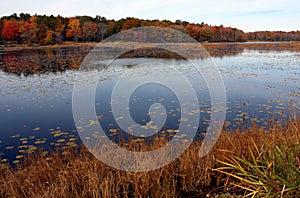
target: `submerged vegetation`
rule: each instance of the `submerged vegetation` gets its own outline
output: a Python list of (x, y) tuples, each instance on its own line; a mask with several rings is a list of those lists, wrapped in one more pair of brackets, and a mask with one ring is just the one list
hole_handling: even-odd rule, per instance
[[(7, 197), (124, 197), (180, 197), (184, 196), (193, 197), (200, 197), (221, 195), (223, 197), (257, 196), (262, 197), (300, 197), (300, 120), (291, 120), (286, 124), (270, 126), (267, 130), (254, 125), (247, 130), (223, 131), (217, 143), (211, 153), (202, 158), (197, 157), (201, 142), (195, 142), (190, 147), (181, 157), (172, 163), (158, 170), (142, 173), (133, 173), (116, 170), (102, 163), (95, 158), (83, 147), (71, 147), (63, 152), (54, 152), (48, 155), (41, 151), (30, 154), (25, 158), (21, 159), (22, 163), (15, 168), (3, 164), (0, 176), (0, 197)], [(159, 147), (165, 143), (163, 139), (157, 139), (153, 147)], [(136, 142), (132, 142), (128, 146), (135, 149)], [(150, 147), (144, 143), (143, 147)]]

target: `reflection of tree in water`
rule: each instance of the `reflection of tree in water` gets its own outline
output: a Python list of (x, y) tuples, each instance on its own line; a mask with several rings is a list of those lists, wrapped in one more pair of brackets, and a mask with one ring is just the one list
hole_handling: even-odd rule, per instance
[(267, 42), (263, 43), (257, 42), (250, 42), (248, 43), (217, 43), (203, 44), (203, 47), (209, 52), (211, 56), (216, 57), (232, 56), (237, 55), (241, 53), (245, 50), (266, 51), (274, 51), (278, 52), (289, 51), (300, 51), (300, 46), (299, 44), (295, 44), (288, 42)]
[(0, 58), (0, 67), (3, 71), (19, 75), (26, 75), (37, 74), (55, 72), (61, 72), (65, 71), (69, 69), (78, 69), (85, 56), (88, 54), (90, 47), (74, 47), (72, 48), (45, 49), (36, 49), (26, 50), (5, 52)]
[[(6, 72), (21, 75), (26, 75), (54, 72), (62, 72), (71, 69), (79, 69), (80, 65), (84, 58), (92, 47), (81, 47), (66, 47), (47, 49), (26, 49), (18, 51), (6, 51), (2, 54), (0, 54), (0, 69)], [(292, 46), (288, 43), (275, 44), (271, 43), (262, 44), (256, 43), (247, 44), (243, 43), (202, 43), (202, 45), (208, 52), (211, 57), (216, 57), (235, 56), (244, 52), (245, 49), (249, 50), (270, 51), (283, 51), (287, 50), (292, 51), (299, 51), (300, 47), (293, 45)], [(132, 50), (120, 56), (120, 58), (139, 58), (143, 57), (175, 59), (182, 59), (183, 57), (175, 53), (171, 50), (167, 50), (156, 47), (146, 47), (141, 49)], [(203, 57), (199, 56), (199, 51), (193, 49), (198, 49), (192, 44), (175, 45), (170, 47), (170, 49), (180, 47), (180, 50), (187, 52), (187, 57), (183, 58), (207, 58), (206, 54)], [(109, 44), (107, 47), (115, 52), (117, 50), (122, 48), (122, 44)], [(110, 59), (114, 57), (106, 57)]]
[[(239, 46), (231, 44), (230, 45), (226, 44), (202, 44), (203, 48), (199, 47), (199, 43), (175, 44), (166, 44), (150, 45), (152, 44), (142, 46), (142, 48), (139, 48), (128, 51), (120, 56), (119, 58), (153, 58), (176, 59), (183, 59), (190, 58), (205, 59), (209, 57), (209, 56), (213, 57), (236, 56), (244, 51), (244, 47)], [(119, 48), (122, 53), (122, 48), (130, 49), (130, 46), (127, 44), (122, 44), (118, 46), (114, 46), (109, 44), (107, 49), (116, 52)], [(181, 54), (177, 54), (178, 48)], [(205, 48), (208, 53), (205, 52), (204, 48)], [(106, 57), (110, 59), (114, 57)]]
[(232, 44), (221, 44), (215, 43), (217, 44), (210, 44), (206, 45), (204, 44), (205, 49), (209, 52), (210, 56), (215, 57), (219, 57), (221, 58), (227, 56), (235, 56), (244, 52), (245, 47)]

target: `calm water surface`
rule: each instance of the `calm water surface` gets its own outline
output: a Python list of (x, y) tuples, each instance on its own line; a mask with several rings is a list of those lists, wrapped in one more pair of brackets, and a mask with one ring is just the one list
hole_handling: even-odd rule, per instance
[[(0, 138), (0, 159), (1, 163), (13, 162), (17, 163), (27, 153), (31, 153), (39, 147), (46, 149), (63, 148), (70, 146), (75, 146), (81, 143), (74, 122), (72, 112), (72, 90), (76, 77), (79, 73), (78, 68), (85, 55), (89, 52), (89, 48), (60, 48), (62, 49), (10, 51), (0, 51), (0, 120), (1, 125)], [(261, 126), (267, 127), (271, 118), (277, 123), (288, 118), (295, 113), (299, 113), (300, 99), (300, 52), (294, 51), (262, 51), (245, 49), (225, 56), (216, 56), (211, 58), (221, 71), (225, 83), (227, 98), (227, 109), (226, 122), (224, 126), (226, 130), (251, 127), (252, 121)], [(168, 88), (158, 84), (149, 83), (140, 87), (131, 95), (129, 108), (134, 121), (145, 126), (150, 120), (148, 111), (151, 104), (160, 103), (165, 106), (167, 117), (166, 123), (158, 135), (166, 134), (166, 131), (176, 130), (180, 122), (180, 105), (174, 93)], [(120, 131), (112, 115), (110, 103), (111, 91), (117, 79), (112, 77), (98, 83), (96, 94), (96, 111), (102, 126), (110, 137), (115, 141), (119, 139), (118, 135), (114, 135), (115, 130)], [(210, 118), (210, 99), (208, 90), (200, 76), (187, 70), (185, 74), (193, 85), (199, 100), (199, 106), (201, 110), (201, 117), (198, 128), (199, 136), (205, 131)], [(151, 59), (138, 59), (140, 61), (158, 61), (166, 64), (184, 68), (186, 63), (182, 60), (168, 59), (163, 60)], [(121, 59), (113, 63), (125, 66), (137, 61), (137, 59)], [(199, 60), (199, 64), (205, 64), (205, 60)], [(166, 138), (172, 138), (167, 133)]]

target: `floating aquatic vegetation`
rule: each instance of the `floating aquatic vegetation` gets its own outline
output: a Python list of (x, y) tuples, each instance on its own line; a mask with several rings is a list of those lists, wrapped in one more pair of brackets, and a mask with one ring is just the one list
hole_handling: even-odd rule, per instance
[(38, 148), (32, 145), (30, 145), (27, 151), (27, 153), (31, 153), (35, 152)]
[(20, 137), (20, 133), (17, 134), (9, 137), (14, 138), (19, 138)]
[(11, 150), (15, 148), (15, 146), (9, 146), (5, 147), (7, 150)]
[(29, 139), (25, 137), (18, 139), (21, 141), (27, 141)]
[(77, 143), (73, 142), (68, 142), (67, 141), (66, 146), (77, 147), (79, 145)]
[(20, 163), (20, 160), (15, 160), (11, 163), (18, 164)]
[(69, 141), (76, 141), (78, 139), (74, 138), (70, 138)]
[(59, 137), (65, 134), (65, 133), (59, 130), (55, 131), (50, 133), (53, 134), (54, 137)]
[(117, 131), (117, 129), (110, 129), (108, 130), (112, 133), (116, 133)]
[(66, 141), (65, 139), (61, 139), (57, 140), (58, 143), (62, 143)]
[(23, 155), (18, 155), (17, 154), (16, 159), (20, 159), (24, 157)]
[(39, 140), (39, 139), (35, 141), (34, 144), (38, 144), (37, 145), (41, 144), (45, 144), (47, 142), (44, 140)]
[(94, 120), (90, 120), (89, 122), (90, 123), (85, 126), (88, 127), (95, 125), (98, 125), (99, 123), (99, 122)]

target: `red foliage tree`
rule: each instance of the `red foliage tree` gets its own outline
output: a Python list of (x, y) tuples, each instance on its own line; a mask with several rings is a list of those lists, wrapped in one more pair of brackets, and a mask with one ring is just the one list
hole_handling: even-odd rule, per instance
[(4, 24), (4, 26), (2, 32), (2, 36), (6, 39), (10, 40), (14, 40), (18, 38), (20, 36), (19, 32), (20, 26), (20, 22), (12, 18), (13, 19), (7, 20)]

